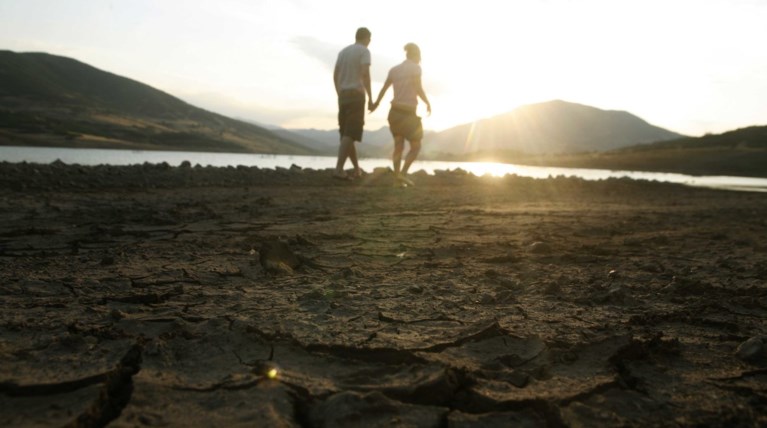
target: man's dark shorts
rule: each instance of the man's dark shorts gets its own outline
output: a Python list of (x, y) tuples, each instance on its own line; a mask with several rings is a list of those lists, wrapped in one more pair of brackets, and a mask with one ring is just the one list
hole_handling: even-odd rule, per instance
[(393, 136), (401, 136), (410, 141), (421, 141), (423, 137), (423, 129), (421, 119), (416, 113), (414, 109), (406, 109), (393, 106), (391, 107), (388, 117), (388, 121), (391, 132)]
[(338, 98), (339, 111), (338, 115), (339, 129), (341, 137), (349, 137), (356, 141), (362, 141), (363, 129), (364, 125), (365, 105), (366, 97), (364, 93), (354, 90), (350, 91), (341, 91)]

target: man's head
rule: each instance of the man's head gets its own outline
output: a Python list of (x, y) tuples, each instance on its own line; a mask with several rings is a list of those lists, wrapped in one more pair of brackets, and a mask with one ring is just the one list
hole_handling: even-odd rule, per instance
[(404, 46), (404, 50), (406, 51), (406, 58), (412, 60), (416, 62), (421, 62), (421, 52), (419, 46), (414, 43), (409, 43)]
[(361, 27), (357, 29), (356, 36), (356, 42), (364, 44), (366, 46), (370, 43), (371, 37), (371, 33), (368, 29), (364, 27)]

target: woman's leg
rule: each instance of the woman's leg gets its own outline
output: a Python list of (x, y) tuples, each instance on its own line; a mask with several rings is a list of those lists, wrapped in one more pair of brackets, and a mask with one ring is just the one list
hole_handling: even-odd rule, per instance
[(400, 175), (402, 159), (402, 155), (404, 148), (404, 137), (400, 136), (394, 136), (394, 150), (392, 156), (392, 160), (395, 177)]
[(404, 164), (402, 168), (402, 174), (403, 176), (408, 174), (409, 169), (411, 165), (417, 157), (421, 149), (421, 141), (410, 141), (410, 148), (405, 160)]

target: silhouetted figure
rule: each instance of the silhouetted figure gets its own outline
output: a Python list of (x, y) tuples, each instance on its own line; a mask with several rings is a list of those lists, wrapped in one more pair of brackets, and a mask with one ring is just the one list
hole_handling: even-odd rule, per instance
[[(389, 126), (394, 139), (394, 149), (392, 157), (394, 172), (397, 180), (408, 185), (415, 185), (407, 176), (408, 170), (420, 151), (423, 134), (423, 129), (421, 119), (416, 113), (419, 96), (426, 105), (428, 113), (431, 114), (431, 105), (423, 89), (421, 80), (422, 72), (420, 65), (421, 57), (420, 47), (413, 43), (409, 43), (403, 48), (406, 52), (406, 60), (400, 64), (390, 69), (386, 80), (371, 111), (376, 110), (389, 86), (393, 86), (393, 97), (388, 117)], [(410, 149), (405, 159), (404, 165), (401, 165), (405, 138), (410, 143)]]
[(359, 177), (361, 173), (358, 163), (355, 141), (362, 141), (364, 122), (366, 94), (368, 99), (368, 108), (373, 111), (370, 75), (371, 55), (367, 47), (371, 39), (371, 33), (367, 28), (361, 27), (356, 31), (356, 42), (340, 51), (334, 69), (334, 83), (338, 98), (338, 117), (340, 137), (340, 143), (336, 168), (333, 176), (342, 179), (350, 179), (343, 169), (346, 159), (350, 159), (354, 167), (353, 177)]

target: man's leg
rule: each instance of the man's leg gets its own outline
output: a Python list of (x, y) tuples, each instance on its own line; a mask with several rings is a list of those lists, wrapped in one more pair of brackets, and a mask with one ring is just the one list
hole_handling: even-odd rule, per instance
[(351, 137), (343, 136), (340, 141), (338, 153), (338, 156), (335, 174), (337, 176), (345, 176), (344, 165), (346, 161), (350, 154), (350, 147), (353, 148), (354, 141)]
[(362, 172), (359, 166), (356, 148), (356, 142), (352, 141), (349, 150), (349, 158), (354, 168), (353, 177), (361, 177)]
[(357, 94), (351, 102), (343, 105), (344, 115), (344, 125), (341, 132), (343, 136), (340, 142), (338, 161), (336, 167), (335, 176), (348, 177), (343, 170), (346, 158), (350, 158), (353, 166), (355, 175), (359, 175), (360, 173), (355, 143), (355, 141), (361, 141), (363, 132), (365, 108), (365, 98), (364, 94)]

